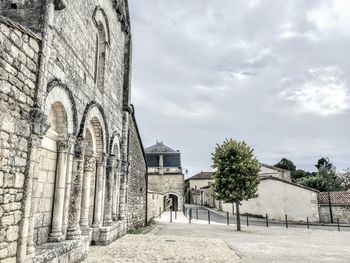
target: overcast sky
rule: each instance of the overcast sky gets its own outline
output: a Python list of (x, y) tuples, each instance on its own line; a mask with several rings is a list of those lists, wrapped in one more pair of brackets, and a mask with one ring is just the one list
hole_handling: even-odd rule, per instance
[(136, 109), (136, 115), (145, 148), (158, 140), (182, 152), (183, 167), (189, 169), (189, 176), (206, 169), (211, 171), (211, 156), (216, 144), (230, 137), (239, 140), (244, 140), (255, 149), (255, 153), (260, 162), (275, 164), (283, 157), (290, 159), (300, 168), (314, 170), (314, 165), (321, 156), (328, 156), (338, 169), (350, 167), (350, 0), (344, 0), (158, 0), (129, 0), (133, 38), (132, 101)]

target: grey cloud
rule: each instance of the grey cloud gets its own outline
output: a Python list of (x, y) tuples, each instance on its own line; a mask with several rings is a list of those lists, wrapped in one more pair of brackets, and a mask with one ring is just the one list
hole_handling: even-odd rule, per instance
[[(142, 135), (145, 145), (149, 145), (160, 139), (183, 152), (183, 164), (192, 174), (202, 169), (210, 169), (210, 154), (217, 143), (229, 137), (245, 140), (255, 147), (257, 156), (261, 161), (272, 164), (282, 157), (291, 158), (299, 167), (312, 169), (316, 159), (327, 154), (340, 169), (350, 166), (349, 157), (350, 140), (348, 138), (350, 113), (346, 99), (343, 109), (330, 115), (321, 115), (325, 101), (314, 99), (321, 110), (309, 111), (301, 110), (309, 101), (302, 101), (303, 95), (301, 89), (308, 81), (310, 69), (338, 68), (343, 73), (336, 75), (343, 88), (336, 97), (327, 82), (313, 82), (319, 89), (328, 88), (328, 94), (341, 100), (343, 95), (349, 93), (350, 59), (347, 50), (350, 43), (350, 30), (346, 33), (346, 17), (349, 13), (339, 10), (340, 19), (336, 19), (338, 7), (330, 8), (332, 12), (327, 18), (335, 18), (330, 23), (332, 27), (322, 28), (322, 22), (324, 6), (333, 5), (335, 1), (317, 0), (304, 1), (300, 0), (241, 1), (222, 0), (218, 1), (200, 0), (186, 1), (156, 0), (152, 1), (132, 0), (130, 4), (133, 35), (133, 98)], [(326, 74), (319, 70), (318, 78)], [(288, 78), (288, 85), (282, 82)]]

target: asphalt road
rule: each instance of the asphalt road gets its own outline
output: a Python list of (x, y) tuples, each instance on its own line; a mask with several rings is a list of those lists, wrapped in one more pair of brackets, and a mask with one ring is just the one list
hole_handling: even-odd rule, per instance
[[(192, 218), (205, 221), (208, 221), (208, 213), (210, 218), (210, 222), (214, 222), (222, 224), (227, 224), (227, 214), (224, 212), (215, 211), (202, 206), (190, 205), (186, 205), (186, 208), (188, 212), (191, 208), (192, 210)], [(338, 231), (338, 227), (337, 224), (330, 225), (314, 224), (309, 224), (310, 229), (330, 231)], [(255, 226), (266, 227), (266, 219), (253, 217), (248, 217), (248, 225)], [(286, 222), (280, 222), (269, 220), (268, 227), (279, 227), (286, 228)], [(296, 228), (307, 229), (307, 224), (300, 224), (288, 222), (288, 228)], [(236, 224), (236, 215), (229, 214), (229, 224)], [(241, 216), (241, 226), (247, 226), (247, 216)], [(340, 225), (340, 231), (350, 231), (350, 226), (344, 226)], [(187, 217), (188, 219), (189, 213), (187, 212)]]

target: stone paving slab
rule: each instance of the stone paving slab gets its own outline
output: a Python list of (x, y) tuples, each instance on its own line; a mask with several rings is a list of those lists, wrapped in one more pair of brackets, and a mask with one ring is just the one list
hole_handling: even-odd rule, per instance
[(156, 262), (172, 262), (176, 263), (191, 262), (213, 262), (217, 263), (236, 262), (241, 262), (240, 258), (226, 245), (224, 241), (217, 239), (210, 239), (182, 237), (170, 235), (168, 236), (146, 235), (127, 235), (108, 246), (102, 247), (91, 247), (88, 259), (88, 263), (103, 262), (109, 263), (120, 262), (145, 262), (149, 263)]

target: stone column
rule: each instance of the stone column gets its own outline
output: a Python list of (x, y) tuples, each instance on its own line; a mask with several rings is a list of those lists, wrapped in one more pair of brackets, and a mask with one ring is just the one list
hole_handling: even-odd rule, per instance
[(62, 241), (63, 237), (62, 229), (63, 223), (64, 206), (65, 190), (66, 177), (67, 167), (68, 151), (71, 145), (71, 142), (67, 140), (57, 142), (57, 161), (55, 189), (53, 211), (51, 232), (48, 239), (49, 242), (58, 242)]
[(75, 147), (75, 153), (74, 166), (71, 191), (71, 198), (69, 216), (68, 222), (67, 239), (71, 240), (80, 238), (81, 233), (79, 224), (80, 218), (81, 206), (82, 186), (83, 176), (84, 158), (85, 146), (85, 142), (83, 138), (78, 138)]
[(95, 161), (95, 157), (90, 156), (86, 156), (85, 158), (84, 165), (84, 173), (82, 191), (82, 201), (81, 208), (80, 225), (83, 227), (89, 227), (89, 217), (90, 199), (91, 183), (91, 179), (94, 175), (95, 168), (96, 166)]
[(105, 226), (109, 226), (112, 224), (113, 200), (113, 187), (114, 175), (115, 165), (116, 161), (114, 156), (110, 156), (108, 159), (107, 163), (106, 172), (105, 199), (104, 210), (103, 225)]
[(103, 184), (105, 171), (106, 163), (106, 158), (104, 153), (102, 157), (96, 159), (97, 164), (96, 173), (96, 188), (95, 193), (96, 193), (95, 197), (94, 212), (94, 218), (93, 227), (100, 227), (102, 226), (102, 222), (103, 194), (103, 188), (104, 188)]
[(71, 147), (71, 148), (68, 153), (67, 168), (67, 172), (65, 193), (64, 208), (63, 227), (63, 232), (65, 236), (66, 236), (68, 224), (69, 210), (70, 199), (71, 189), (72, 175), (73, 169), (74, 147)]
[(119, 208), (118, 210), (119, 202), (119, 195), (120, 191), (119, 174), (119, 160), (115, 160), (115, 165), (113, 168), (113, 198), (112, 203), (113, 208), (112, 213), (112, 217), (113, 221), (119, 220), (118, 219), (118, 214)]
[(127, 216), (127, 179), (129, 172), (130, 162), (128, 161), (123, 165), (125, 169), (121, 177), (120, 183), (121, 181), (120, 196), (119, 217), (120, 220), (126, 220)]

